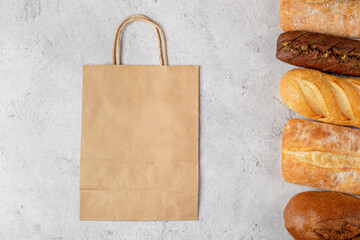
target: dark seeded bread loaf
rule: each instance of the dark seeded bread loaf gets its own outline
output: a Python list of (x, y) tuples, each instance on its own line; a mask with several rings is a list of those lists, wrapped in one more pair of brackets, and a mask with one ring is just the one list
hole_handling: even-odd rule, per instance
[(280, 60), (296, 66), (316, 69), (322, 71), (352, 76), (360, 76), (360, 41), (317, 33), (304, 32), (300, 31), (295, 31), (291, 32), (287, 32), (280, 34), (277, 43), (277, 50), (276, 57)]

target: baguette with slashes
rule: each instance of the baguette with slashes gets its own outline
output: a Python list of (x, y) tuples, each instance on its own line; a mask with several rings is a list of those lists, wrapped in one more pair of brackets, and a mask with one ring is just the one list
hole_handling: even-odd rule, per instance
[(352, 126), (360, 128), (360, 79), (356, 78), (344, 78), (322, 73), (322, 72), (310, 69), (295, 69), (285, 74), (282, 79), (279, 88), (281, 97), (283, 101), (289, 108), (305, 117), (318, 121), (340, 125)]

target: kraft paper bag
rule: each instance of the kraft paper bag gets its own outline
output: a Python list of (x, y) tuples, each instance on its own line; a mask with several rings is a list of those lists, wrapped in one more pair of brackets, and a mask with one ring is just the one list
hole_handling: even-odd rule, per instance
[[(113, 65), (83, 65), (83, 89), (80, 176), (80, 220), (196, 220), (198, 216), (198, 109), (199, 93), (198, 66), (168, 66), (164, 34), (158, 25), (144, 15), (133, 15), (123, 21), (116, 34), (113, 51)], [(138, 65), (121, 65), (120, 53), (121, 35), (125, 26), (134, 21), (141, 21), (149, 23), (155, 28), (159, 43), (160, 66)]]

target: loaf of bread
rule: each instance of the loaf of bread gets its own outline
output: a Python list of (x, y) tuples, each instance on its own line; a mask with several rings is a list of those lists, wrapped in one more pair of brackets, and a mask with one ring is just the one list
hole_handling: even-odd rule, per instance
[(281, 97), (283, 101), (289, 108), (305, 117), (315, 120), (341, 125), (360, 127), (360, 80), (355, 78), (342, 78), (322, 73), (322, 72), (310, 69), (295, 69), (285, 74), (281, 80), (279, 88)]
[(360, 38), (360, 0), (280, 0), (280, 25), (283, 31), (295, 31), (293, 30), (312, 32), (316, 32), (339, 36)]
[(301, 67), (311, 68), (323, 71), (340, 74), (351, 76), (360, 76), (360, 41), (317, 33), (312, 33), (300, 31), (291, 31), (280, 34), (277, 43), (277, 50), (276, 57), (280, 60), (293, 65)]
[(329, 190), (347, 193), (356, 195), (360, 195), (360, 130), (353, 129), (334, 125), (296, 119), (290, 119), (283, 132), (282, 151), (282, 173), (283, 177), (287, 182), (297, 184), (313, 187), (325, 190)]
[(295, 240), (353, 240), (360, 239), (360, 199), (340, 193), (326, 192), (305, 192), (296, 195), (289, 201), (284, 211), (285, 226), (289, 233), (293, 236)]

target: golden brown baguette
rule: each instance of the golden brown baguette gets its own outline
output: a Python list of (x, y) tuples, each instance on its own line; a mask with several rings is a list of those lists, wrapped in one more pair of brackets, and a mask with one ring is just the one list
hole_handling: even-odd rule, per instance
[(360, 239), (360, 199), (340, 193), (326, 192), (304, 192), (296, 195), (289, 201), (284, 211), (285, 226), (289, 233), (297, 240), (322, 240), (326, 239), (331, 240), (340, 240)]
[(280, 0), (280, 25), (283, 31), (291, 31), (295, 30), (321, 33), (339, 36), (360, 38), (360, 0)]
[(355, 78), (342, 78), (326, 74), (319, 71), (308, 69), (295, 69), (285, 74), (281, 80), (279, 88), (281, 97), (284, 102), (289, 108), (305, 117), (315, 120), (341, 125), (360, 127), (360, 80)]
[(284, 179), (288, 182), (317, 188), (327, 190), (342, 192), (351, 194), (360, 195), (360, 130), (359, 130), (327, 124), (297, 119), (290, 119), (286, 125), (283, 133), (282, 152), (282, 174)]

